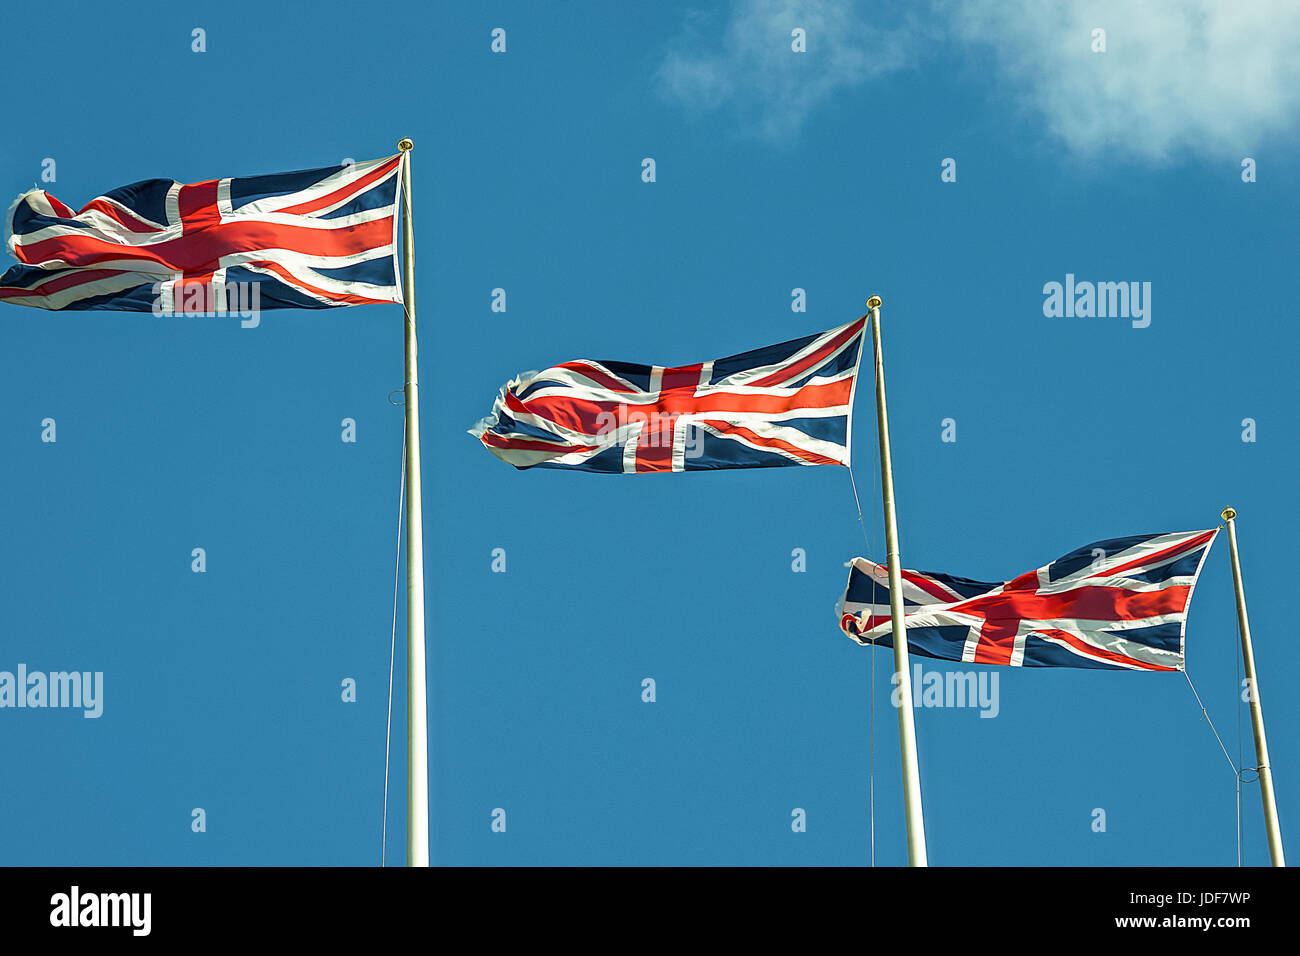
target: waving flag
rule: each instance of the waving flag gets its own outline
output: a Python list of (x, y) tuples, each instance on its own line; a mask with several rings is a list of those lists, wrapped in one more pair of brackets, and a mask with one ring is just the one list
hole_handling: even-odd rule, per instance
[[(1096, 542), (1005, 583), (991, 583), (926, 572), (902, 570), (903, 603), (909, 653), (946, 660), (1016, 666), (1052, 666), (1140, 670), (1182, 670), (1186, 613), (1198, 574), (1219, 529), (1205, 531), (1133, 536)], [(859, 557), (852, 562), (847, 589), (837, 609), (842, 631), (859, 643), (892, 646), (889, 581), (886, 567)]]
[(141, 181), (104, 194), (75, 212), (42, 189), (23, 193), (9, 210), (7, 248), (21, 263), (0, 276), (0, 301), (52, 310), (106, 310), (171, 312), (226, 311), (227, 293), (256, 287), (261, 308), (315, 308), (401, 301), (394, 251), (400, 156), (300, 172), (215, 180), (186, 185), (163, 179)]
[(490, 414), (469, 431), (495, 455), (518, 468), (547, 467), (610, 473), (634, 473), (849, 463), (852, 404), (866, 318), (823, 333), (713, 361), (676, 368), (584, 359), (521, 375), (503, 387)]

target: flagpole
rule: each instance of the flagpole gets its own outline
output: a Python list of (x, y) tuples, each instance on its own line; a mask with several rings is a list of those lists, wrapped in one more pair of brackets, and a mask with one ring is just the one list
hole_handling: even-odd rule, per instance
[(902, 595), (902, 589), (884, 378), (880, 323), (881, 297), (874, 295), (866, 301), (871, 315), (879, 440), (894, 660), (898, 692), (898, 713), (909, 866), (928, 866), (916, 746), (912, 692)]
[(1285, 863), (1260, 700), (1259, 688), (1255, 669), (1251, 637), (1243, 588), (1235, 529), (1236, 510), (1227, 506), (1220, 514), (1227, 524), (1235, 592), (1237, 614), (1248, 690), (1248, 696), (1257, 761), (1257, 772), (1261, 793), (1270, 855), (1273, 866), (1284, 867)]
[(402, 229), (405, 361), (406, 509), (407, 619), (407, 866), (429, 866), (428, 762), (422, 513), (417, 348), (415, 323), (414, 254), (410, 157), (414, 142), (404, 137), (399, 144), (403, 190)]

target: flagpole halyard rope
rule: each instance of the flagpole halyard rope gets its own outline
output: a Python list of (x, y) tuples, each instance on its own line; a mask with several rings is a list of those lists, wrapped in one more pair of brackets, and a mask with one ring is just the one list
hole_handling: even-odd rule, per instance
[[(870, 673), (869, 746), (869, 824), (870, 866), (875, 867), (874, 844), (874, 779), (875, 747), (874, 726), (875, 704), (875, 653), (870, 651)], [(848, 470), (860, 527), (862, 531), (867, 551), (871, 549), (870, 540), (865, 524), (851, 463)], [(876, 583), (873, 577), (872, 585), (874, 593)]]
[[(876, 677), (874, 643), (870, 652), (869, 669), (869, 852), (870, 866), (875, 868), (874, 812), (875, 740), (874, 726)], [(848, 465), (849, 476), (860, 528), (863, 534), (867, 555), (871, 553), (871, 540), (864, 518), (851, 460)], [(873, 576), (872, 581), (872, 603), (876, 604), (876, 594), (880, 584)], [(873, 361), (872, 368), (873, 390), (875, 385), (876, 366)], [(863, 342), (865, 346), (866, 327), (864, 322), (863, 333)], [(870, 311), (863, 319), (868, 321), (871, 316)], [(861, 348), (859, 354), (859, 375), (860, 373)]]
[(405, 500), (405, 460), (406, 428), (404, 419), (402, 450), (402, 459), (397, 526), (397, 552), (395, 564), (395, 575), (390, 653), (385, 762), (382, 833), (381, 838), (381, 867), (386, 866), (386, 833), (391, 745), (391, 726), (397, 607), (400, 577), (400, 569), (402, 542), (402, 520)]
[[(871, 683), (870, 758), (871, 775), (870, 784), (871, 816), (871, 867), (875, 867), (874, 814), (874, 775), (876, 743), (874, 729), (876, 674), (875, 661), (876, 655), (874, 645), (870, 654), (870, 679)], [(882, 512), (877, 512), (871, 529), (879, 534), (879, 539), (883, 541), (885, 536), (883, 525), (884, 517)], [(870, 537), (862, 518), (859, 504), (859, 516), (868, 552), (871, 550)], [(873, 575), (872, 582), (872, 605), (876, 604), (880, 583)], [(874, 394), (876, 384), (877, 366), (873, 360), (872, 367), (872, 385)], [(878, 480), (882, 476), (878, 463), (873, 466)], [(866, 334), (864, 325), (864, 344)], [(856, 497), (856, 484), (854, 489)]]
[[(1241, 777), (1239, 771), (1237, 779), (1236, 793), (1237, 831), (1237, 864), (1240, 869), (1242, 865), (1242, 855), (1243, 829), (1241, 811)], [(1237, 725), (1238, 765), (1244, 763), (1241, 709), (1241, 701), (1239, 697), (1236, 709)], [(1234, 653), (1235, 670), (1234, 695), (1238, 693), (1237, 689), (1241, 687), (1241, 652), (1239, 644)]]
[(1237, 865), (1241, 867), (1241, 789), (1242, 775), (1248, 768), (1239, 768), (1233, 761), (1214, 725), (1184, 665), (1183, 672), (1202, 713), (1203, 719), (1207, 721), (1234, 775), (1236, 795), (1237, 835)]
[(1192, 691), (1196, 699), (1198, 706), (1202, 712), (1203, 718), (1207, 721), (1229, 764), (1235, 775), (1239, 772), (1236, 765), (1232, 760), (1202, 702), (1186, 669), (1184, 667), (1183, 672)]
[[(874, 812), (875, 740), (874, 728), (876, 679), (875, 674), (875, 656), (874, 645), (869, 653), (869, 848), (870, 867), (875, 867)], [(859, 523), (869, 557), (871, 550), (870, 535), (866, 527), (851, 461), (848, 467), (851, 487), (858, 516)], [(876, 601), (876, 592), (880, 583), (872, 577), (872, 604)], [(873, 361), (872, 370), (874, 392), (876, 368)], [(863, 334), (865, 343), (865, 324)]]

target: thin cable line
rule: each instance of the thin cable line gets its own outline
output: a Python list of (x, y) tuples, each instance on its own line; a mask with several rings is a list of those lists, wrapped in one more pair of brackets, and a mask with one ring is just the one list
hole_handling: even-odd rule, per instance
[[(1236, 697), (1236, 765), (1241, 766), (1245, 763), (1245, 752), (1242, 741), (1242, 699), (1242, 644), (1239, 640), (1233, 655), (1236, 671), (1236, 683), (1231, 691)], [(1242, 774), (1246, 773), (1243, 768), (1236, 776), (1236, 865), (1242, 866), (1242, 848), (1245, 843), (1245, 820), (1242, 816)], [(1251, 693), (1255, 693), (1255, 688), (1251, 687)]]
[[(870, 864), (874, 869), (875, 863), (874, 814), (874, 781), (875, 751), (874, 718), (876, 709), (875, 700), (876, 681), (875, 676), (875, 662), (876, 656), (874, 648), (870, 652), (870, 708), (869, 731), (870, 748), (869, 771), (870, 833)], [(873, 593), (875, 588), (875, 583), (873, 579)]]
[(395, 640), (402, 540), (402, 516), (404, 507), (406, 426), (404, 417), (402, 449), (402, 460), (397, 527), (397, 553), (395, 563), (395, 572), (389, 678), (385, 760), (383, 815), (381, 842), (381, 867), (386, 866), (386, 834), (390, 760), (391, 752), (391, 725), (395, 652)]
[[(874, 723), (875, 709), (875, 655), (873, 646), (870, 652), (870, 678), (869, 743), (869, 821), (870, 865), (875, 867), (874, 814), (874, 782), (875, 748)], [(859, 522), (868, 554), (870, 553), (870, 539), (865, 524), (851, 463), (848, 470)], [(874, 605), (874, 591), (877, 583), (873, 577), (872, 582)]]
[(848, 469), (850, 479), (859, 521), (865, 539), (869, 548), (869, 541), (865, 526), (860, 502), (851, 464)]
[[(1240, 691), (1242, 683), (1241, 674), (1242, 663), (1240, 643), (1238, 643), (1234, 655), (1235, 672), (1234, 695), (1237, 700), (1236, 706), (1237, 728), (1238, 760), (1238, 766), (1244, 764), (1242, 729), (1242, 703)], [(1237, 779), (1236, 795), (1237, 809), (1237, 864), (1240, 869), (1242, 865), (1243, 825), (1241, 810), (1241, 776), (1239, 771)]]
[(1238, 774), (1237, 766), (1232, 760), (1203, 704), (1187, 671), (1184, 668), (1183, 672), (1201, 710), (1204, 718), (1208, 723), (1225, 756), (1234, 774)]
[[(872, 711), (871, 731), (872, 775), (871, 787), (872, 793), (872, 856), (871, 865), (875, 867), (874, 846), (874, 774), (876, 743), (874, 729), (876, 677), (875, 661), (878, 655), (874, 645), (871, 650), (871, 662), (870, 666)], [(882, 510), (876, 508), (872, 525), (872, 533), (878, 533), (877, 540), (884, 541), (884, 518)], [(879, 603), (878, 597), (881, 586), (877, 577), (873, 574), (871, 598), (873, 606)], [(877, 479), (877, 487), (883, 487), (883, 472), (877, 458), (873, 471)], [(872, 361), (872, 394), (876, 395), (878, 366)], [(870, 537), (863, 522), (864, 535), (867, 540), (867, 549), (871, 550)]]
[(1241, 776), (1242, 772), (1232, 760), (1205, 707), (1185, 667), (1183, 672), (1206, 721), (1209, 725), (1225, 756), (1234, 775), (1236, 799), (1237, 829), (1238, 840), (1237, 845), (1238, 868), (1241, 864)]
[[(869, 701), (869, 821), (870, 866), (874, 868), (875, 864), (874, 790), (876, 743), (874, 727), (876, 686), (875, 647), (874, 642), (870, 648), (869, 677), (870, 684)], [(871, 537), (867, 530), (851, 461), (848, 468), (851, 487), (858, 516), (859, 523), (864, 539), (867, 555), (871, 554)], [(872, 579), (872, 605), (877, 604), (877, 592), (880, 586), (879, 582), (873, 574)], [(875, 390), (876, 374), (877, 368), (873, 362), (872, 369), (873, 394)], [(863, 333), (865, 337), (865, 323)]]

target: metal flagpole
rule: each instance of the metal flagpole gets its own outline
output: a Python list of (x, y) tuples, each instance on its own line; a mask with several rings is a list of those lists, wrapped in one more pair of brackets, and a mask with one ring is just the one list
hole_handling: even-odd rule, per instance
[(1227, 524), (1239, 627), (1257, 761), (1257, 772), (1260, 785), (1270, 854), (1273, 866), (1284, 867), (1285, 863), (1260, 700), (1259, 687), (1255, 670), (1251, 638), (1241, 574), (1235, 530), (1235, 509), (1227, 506), (1220, 514)]
[(407, 695), (407, 865), (427, 867), (429, 863), (428, 758), (425, 641), (425, 619), (417, 350), (415, 322), (414, 255), (410, 157), (414, 142), (404, 137), (399, 144), (403, 190), (402, 202), (403, 294), (405, 317), (405, 401), (406, 457), (405, 464), (407, 497), (406, 528), (408, 666)]
[(909, 862), (910, 866), (928, 866), (917, 757), (908, 648), (905, 628), (885, 390), (880, 325), (881, 297), (873, 295), (866, 303), (870, 311), (873, 337), (876, 396), (891, 615), (893, 650), (899, 698), (898, 712)]

